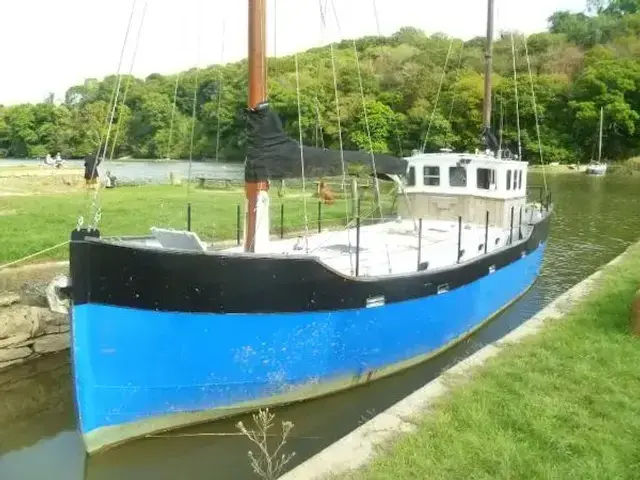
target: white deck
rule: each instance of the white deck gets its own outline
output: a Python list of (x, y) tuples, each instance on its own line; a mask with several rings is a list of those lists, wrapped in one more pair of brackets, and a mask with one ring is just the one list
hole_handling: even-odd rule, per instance
[[(418, 268), (418, 221), (399, 220), (361, 227), (360, 234), (359, 276), (374, 276), (415, 272)], [(290, 255), (312, 255), (331, 268), (346, 275), (356, 275), (356, 228), (320, 232), (310, 232), (305, 243), (304, 236), (273, 240), (263, 247), (261, 254)], [(427, 271), (457, 263), (458, 222), (423, 220), (420, 264), (428, 262)], [(133, 239), (122, 239), (112, 238), (111, 241), (136, 244), (150, 248), (161, 248), (233, 254), (243, 252), (243, 246), (221, 249), (216, 249), (215, 245), (207, 245), (200, 241), (195, 233), (185, 231), (158, 229), (153, 228), (153, 237)], [(464, 262), (484, 254), (484, 226), (463, 223), (461, 245), (463, 252), (460, 261)], [(509, 243), (509, 229), (488, 228), (488, 252), (501, 248)], [(514, 225), (513, 242), (518, 240), (518, 228)], [(523, 225), (523, 237), (528, 235), (528, 226)]]
[[(361, 227), (360, 234), (359, 275), (370, 276), (407, 273), (416, 271), (418, 267), (418, 223), (410, 220), (402, 220)], [(303, 237), (270, 241), (268, 246), (263, 247), (263, 253), (290, 255), (298, 255), (307, 253), (318, 258), (331, 268), (347, 275), (355, 275), (356, 249), (356, 228), (311, 234), (307, 238), (308, 252)], [(420, 262), (428, 262), (428, 270), (455, 264), (457, 260), (458, 222), (423, 220)], [(484, 242), (485, 230), (484, 226), (462, 224), (461, 249), (465, 251), (460, 261), (465, 261), (484, 254)], [(489, 228), (488, 239), (488, 252), (504, 246), (509, 242), (509, 231), (496, 228)], [(223, 250), (223, 252), (242, 252), (242, 246)], [(517, 241), (518, 229), (514, 227), (513, 241)]]

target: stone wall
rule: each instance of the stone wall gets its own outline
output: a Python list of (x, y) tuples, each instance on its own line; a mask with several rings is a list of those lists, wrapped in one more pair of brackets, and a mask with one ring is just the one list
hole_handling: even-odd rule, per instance
[(69, 347), (69, 316), (52, 312), (48, 308), (25, 305), (19, 303), (20, 296), (13, 294), (0, 296), (0, 370), (7, 367), (38, 357), (43, 354), (60, 351)]
[(0, 271), (0, 370), (37, 358), (44, 354), (63, 350), (69, 348), (69, 317), (63, 314), (52, 312), (44, 305), (35, 305), (25, 297), (25, 284), (33, 283), (46, 284), (52, 280), (55, 276), (68, 271), (68, 264), (64, 262), (52, 262), (47, 264), (31, 265), (20, 268), (11, 268)]

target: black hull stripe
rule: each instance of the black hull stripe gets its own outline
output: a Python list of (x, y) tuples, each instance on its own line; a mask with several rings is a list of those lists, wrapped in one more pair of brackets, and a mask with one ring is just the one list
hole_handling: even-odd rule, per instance
[(221, 313), (260, 313), (343, 310), (363, 308), (368, 298), (383, 296), (387, 304), (438, 294), (438, 287), (445, 285), (451, 290), (472, 282), (488, 274), (490, 267), (502, 268), (520, 259), (522, 254), (534, 251), (547, 239), (551, 215), (547, 215), (535, 226), (527, 239), (469, 262), (447, 268), (385, 277), (347, 277), (325, 267), (321, 262), (309, 257), (296, 258), (171, 251), (112, 244), (88, 237), (87, 230), (73, 231), (70, 249), (70, 264), (72, 280), (72, 298), (75, 305), (92, 303), (161, 311)]

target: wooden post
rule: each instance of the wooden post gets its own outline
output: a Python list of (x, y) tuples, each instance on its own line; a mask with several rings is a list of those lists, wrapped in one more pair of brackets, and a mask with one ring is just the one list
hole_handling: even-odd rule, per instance
[(321, 234), (322, 228), (322, 201), (318, 201), (317, 216), (317, 232)]
[(191, 231), (191, 203), (188, 203), (187, 208), (187, 231)]

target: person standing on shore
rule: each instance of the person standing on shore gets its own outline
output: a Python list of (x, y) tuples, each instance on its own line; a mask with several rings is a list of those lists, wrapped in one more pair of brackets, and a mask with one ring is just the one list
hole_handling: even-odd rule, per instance
[(103, 159), (96, 154), (90, 154), (85, 157), (84, 169), (85, 167), (84, 176), (87, 188), (96, 188), (97, 184), (98, 174), (98, 167)]

